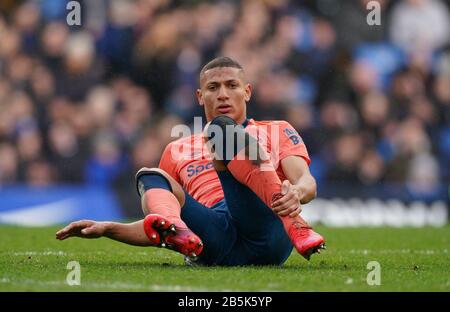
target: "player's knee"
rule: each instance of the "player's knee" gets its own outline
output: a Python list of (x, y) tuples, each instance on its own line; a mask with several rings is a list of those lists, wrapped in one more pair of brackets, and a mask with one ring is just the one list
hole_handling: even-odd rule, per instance
[(172, 188), (169, 181), (162, 173), (155, 170), (157, 168), (141, 168), (136, 175), (136, 185), (139, 196), (143, 196), (146, 191), (150, 189), (155, 188), (165, 189), (172, 192)]
[(182, 206), (184, 203), (184, 192), (182, 188), (168, 173), (163, 170), (159, 168), (148, 168), (144, 167), (139, 170), (136, 175), (136, 186), (138, 194), (142, 197), (148, 190), (155, 188), (164, 189), (174, 194), (179, 201)]
[(225, 139), (233, 133), (237, 124), (233, 119), (225, 115), (221, 115), (216, 117), (210, 122), (209, 122), (205, 128), (205, 136), (207, 140), (215, 139)]
[(220, 127), (232, 126), (236, 126), (237, 124), (235, 120), (225, 115), (220, 115), (216, 117), (211, 121), (212, 126), (213, 125), (216, 125)]
[(236, 146), (237, 141), (235, 137), (237, 130), (237, 125), (236, 121), (229, 117), (225, 115), (221, 115), (214, 118), (211, 122), (206, 125), (204, 134), (207, 142), (208, 142), (211, 152), (214, 154), (216, 162), (218, 161), (222, 162), (226, 165), (236, 154)]
[(250, 159), (253, 163), (257, 165), (261, 163), (264, 157), (261, 157), (262, 151), (258, 141), (245, 131), (243, 127), (237, 125), (236, 121), (229, 117), (224, 115), (220, 115), (212, 120), (207, 126), (205, 130), (205, 137), (214, 155), (216, 160), (221, 161), (226, 166), (243, 148), (245, 151), (244, 155), (246, 159)]

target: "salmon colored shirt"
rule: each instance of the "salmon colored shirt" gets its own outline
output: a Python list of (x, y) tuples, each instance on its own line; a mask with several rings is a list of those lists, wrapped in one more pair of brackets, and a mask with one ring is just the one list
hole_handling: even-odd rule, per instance
[[(213, 165), (211, 158), (203, 140), (203, 134), (200, 133), (171, 142), (165, 149), (160, 161), (159, 168), (164, 170), (169, 174), (196, 200), (205, 206), (210, 207), (224, 198), (224, 194), (218, 177)], [(270, 156), (272, 164), (282, 182), (286, 177), (279, 162), (288, 156), (300, 156), (310, 165), (310, 159), (305, 144), (295, 129), (287, 121), (256, 121), (250, 118), (245, 130), (258, 140)]]

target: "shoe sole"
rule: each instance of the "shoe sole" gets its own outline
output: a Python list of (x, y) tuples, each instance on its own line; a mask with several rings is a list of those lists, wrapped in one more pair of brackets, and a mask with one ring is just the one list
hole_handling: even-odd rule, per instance
[(162, 217), (155, 217), (151, 225), (152, 229), (154, 229), (158, 234), (154, 237), (149, 238), (154, 241), (156, 247), (164, 248), (176, 251), (181, 253), (192, 258), (196, 258), (201, 253), (203, 248), (203, 244), (200, 239), (195, 237), (191, 237), (188, 242), (181, 245), (181, 246), (175, 241), (177, 237), (177, 230), (175, 224), (169, 222)]
[(305, 253), (301, 254), (305, 259), (309, 261), (311, 257), (311, 255), (316, 253), (320, 254), (320, 250), (325, 250), (326, 248), (326, 247), (325, 243), (321, 243), (320, 245), (313, 247), (307, 250)]

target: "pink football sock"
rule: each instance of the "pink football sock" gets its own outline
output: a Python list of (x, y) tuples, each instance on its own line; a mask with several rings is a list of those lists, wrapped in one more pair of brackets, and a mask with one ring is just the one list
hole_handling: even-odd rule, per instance
[(149, 212), (152, 213), (161, 215), (165, 217), (175, 224), (176, 227), (185, 229), (187, 226), (182, 220), (180, 216), (181, 210), (180, 204), (177, 199), (173, 193), (167, 190), (158, 188), (148, 189), (144, 194), (146, 207)]
[[(281, 192), (282, 183), (277, 174), (270, 160), (264, 160), (261, 165), (257, 165), (243, 156), (244, 151), (242, 151), (228, 163), (227, 168), (236, 180), (250, 188), (268, 207), (272, 207), (272, 202), (282, 197)], [(297, 215), (296, 217), (284, 216), (279, 216), (283, 224), (286, 231), (288, 232), (290, 227), (293, 223), (296, 223), (303, 227), (310, 227), (304, 219)]]

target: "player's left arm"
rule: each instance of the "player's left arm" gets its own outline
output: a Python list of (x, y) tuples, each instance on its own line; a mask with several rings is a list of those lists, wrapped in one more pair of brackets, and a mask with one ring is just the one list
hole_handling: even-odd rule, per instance
[(272, 208), (274, 212), (282, 216), (290, 215), (295, 216), (301, 212), (301, 204), (309, 203), (316, 195), (316, 182), (309, 170), (310, 160), (307, 149), (299, 133), (286, 120), (276, 123), (279, 129), (278, 144), (273, 145), (276, 147), (278, 146), (280, 165), (284, 175), (288, 179), (282, 182), (282, 187), (281, 192), (284, 196), (273, 203)]
[(292, 155), (286, 157), (281, 160), (281, 166), (287, 180), (283, 181), (282, 190), (283, 197), (273, 203), (272, 210), (276, 213), (282, 216), (290, 215), (291, 216), (295, 216), (301, 212), (301, 204), (306, 204), (316, 197), (317, 191), (317, 185), (315, 180), (309, 170), (308, 164), (305, 159), (299, 156)]
[(317, 194), (317, 186), (316, 182), (314, 178), (311, 174), (307, 163), (303, 157), (297, 156), (288, 156), (281, 161), (281, 165), (284, 173), (289, 181), (293, 186), (299, 190), (299, 199), (301, 204), (305, 204), (309, 202), (315, 198)]

